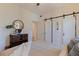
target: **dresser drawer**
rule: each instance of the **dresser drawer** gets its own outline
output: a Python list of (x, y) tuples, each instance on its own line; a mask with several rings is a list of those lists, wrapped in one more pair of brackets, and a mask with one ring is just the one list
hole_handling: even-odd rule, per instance
[(18, 42), (20, 39), (20, 37), (14, 35), (10, 35), (10, 42), (13, 43)]
[(10, 48), (21, 44), (25, 42), (28, 42), (28, 34), (21, 34), (19, 35), (10, 35)]

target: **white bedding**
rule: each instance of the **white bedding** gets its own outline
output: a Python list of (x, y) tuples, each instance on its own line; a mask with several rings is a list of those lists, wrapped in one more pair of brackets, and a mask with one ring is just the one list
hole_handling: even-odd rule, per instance
[(31, 45), (31, 42), (27, 42), (29, 43), (24, 43), (20, 45), (6, 50), (0, 53), (1, 56), (28, 56)]

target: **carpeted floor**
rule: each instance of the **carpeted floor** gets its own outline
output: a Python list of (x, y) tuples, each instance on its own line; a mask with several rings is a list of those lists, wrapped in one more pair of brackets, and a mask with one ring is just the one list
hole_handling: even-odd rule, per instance
[(33, 41), (32, 44), (29, 54), (29, 56), (58, 56), (60, 52), (60, 50), (52, 47), (51, 45), (43, 41)]

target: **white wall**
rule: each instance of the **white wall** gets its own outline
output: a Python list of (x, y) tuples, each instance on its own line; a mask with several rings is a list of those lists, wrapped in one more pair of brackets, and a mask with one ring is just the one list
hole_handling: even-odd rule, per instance
[(29, 36), (28, 37), (29, 41), (32, 41), (32, 22), (34, 21), (38, 21), (39, 20), (39, 16), (38, 15), (33, 13), (33, 12), (26, 10), (28, 9), (22, 8), (21, 11), (22, 14), (21, 15), (22, 19), (24, 23), (25, 27), (23, 30), (23, 33), (27, 33)]
[(9, 43), (9, 41), (8, 37), (9, 39), (8, 35), (12, 33), (12, 30), (10, 29), (6, 29), (5, 26), (13, 23), (11, 22), (17, 18), (19, 18), (19, 11), (20, 11), (18, 7), (12, 4), (0, 4), (0, 51), (3, 50), (6, 45), (9, 45), (8, 41)]
[(13, 29), (6, 29), (5, 26), (11, 24), (12, 24), (13, 20), (16, 20), (17, 18), (21, 20), (23, 20), (24, 24), (25, 25), (22, 33), (27, 33), (29, 35), (29, 39), (32, 40), (32, 21), (39, 19), (38, 18), (38, 16), (32, 12), (31, 12), (26, 9), (21, 8), (13, 4), (0, 4), (0, 51), (4, 49), (4, 47), (9, 45), (9, 34), (13, 33)]

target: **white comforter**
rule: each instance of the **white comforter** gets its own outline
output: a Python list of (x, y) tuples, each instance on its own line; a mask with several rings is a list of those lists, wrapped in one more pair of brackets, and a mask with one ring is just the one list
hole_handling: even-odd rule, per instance
[(27, 42), (29, 43), (24, 43), (20, 45), (6, 50), (0, 53), (0, 55), (5, 56), (28, 56), (31, 45), (31, 42)]

